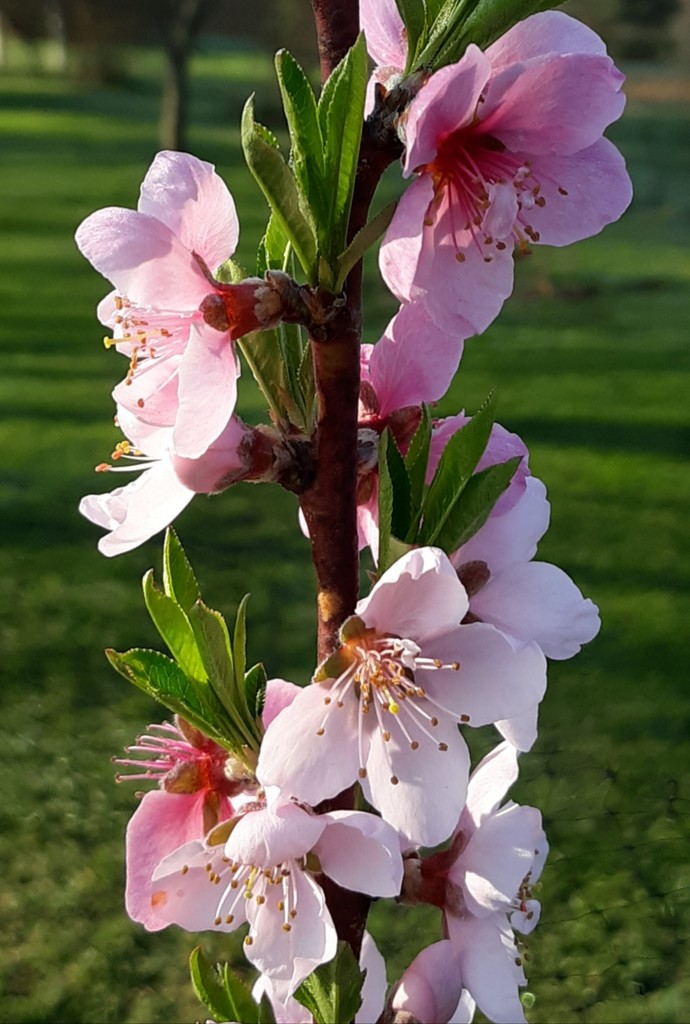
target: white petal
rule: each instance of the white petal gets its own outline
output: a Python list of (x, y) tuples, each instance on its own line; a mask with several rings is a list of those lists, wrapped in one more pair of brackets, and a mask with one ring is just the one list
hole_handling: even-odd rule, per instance
[(397, 896), (401, 889), (403, 868), (398, 835), (393, 828), (375, 815), (353, 811), (337, 811), (321, 816), (330, 822), (316, 845), (315, 849), (325, 873), (342, 887), (374, 896)]
[(517, 753), (509, 743), (502, 743), (485, 756), (471, 775), (468, 789), (467, 808), (475, 825), (479, 825), (482, 819), (496, 808), (518, 777)]

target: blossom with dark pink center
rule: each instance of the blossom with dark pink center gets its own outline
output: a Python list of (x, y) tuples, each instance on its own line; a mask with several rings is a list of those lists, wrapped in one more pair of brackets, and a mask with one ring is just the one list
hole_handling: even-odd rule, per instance
[(448, 558), (437, 548), (420, 548), (409, 552), (386, 571), (341, 630), (341, 648), (321, 666), (312, 685), (299, 692), (293, 702), (269, 728), (260, 752), (257, 776), (267, 790), (269, 800), (294, 797), (314, 806), (359, 781), (368, 800), (393, 826), (419, 844), (434, 845), (448, 837), (465, 802), (470, 757), (457, 725), (480, 726), (532, 711), (545, 693), (545, 658), (536, 644), (515, 646), (498, 630), (486, 623), (461, 624), (468, 610), (467, 594)]
[(422, 87), (401, 119), (400, 129), (405, 141), (404, 176), (415, 178), (400, 202), (380, 250), (380, 266), (386, 283), (401, 301), (421, 300), (434, 321), (447, 331), (459, 331), (465, 338), (482, 331), (493, 321), (513, 286), (512, 250), (515, 245), (526, 251), (532, 243), (562, 246), (597, 233), (607, 224), (618, 219), (631, 201), (631, 186), (622, 156), (601, 134), (622, 112), (625, 101), (621, 88), (624, 78), (611, 61), (598, 35), (560, 11), (536, 13), (515, 26), (483, 52), (472, 43), (458, 63), (439, 69)]
[(131, 360), (125, 381), (114, 389), (115, 401), (153, 425), (174, 425), (173, 446), (178, 456), (197, 458), (219, 437), (235, 407), (239, 364), (231, 341), (250, 331), (273, 326), (280, 320), (280, 303), (271, 285), (255, 277), (233, 285), (214, 279), (214, 273), (234, 253), (240, 233), (233, 198), (211, 164), (184, 153), (162, 152), (156, 156), (143, 181), (137, 210), (109, 208), (92, 213), (77, 229), (76, 244), (93, 265), (116, 287), (99, 305), (98, 316), (114, 335), (106, 340)]

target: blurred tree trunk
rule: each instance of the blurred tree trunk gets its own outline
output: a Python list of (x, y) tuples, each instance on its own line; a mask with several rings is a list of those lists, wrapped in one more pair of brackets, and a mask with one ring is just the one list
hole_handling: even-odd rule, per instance
[(166, 63), (162, 93), (162, 103), (159, 126), (159, 139), (162, 148), (178, 150), (186, 149), (186, 134), (188, 119), (188, 107), (189, 87), (188, 64), (194, 43), (207, 16), (215, 5), (216, 0), (178, 0), (170, 6), (170, 18), (166, 34), (165, 51)]

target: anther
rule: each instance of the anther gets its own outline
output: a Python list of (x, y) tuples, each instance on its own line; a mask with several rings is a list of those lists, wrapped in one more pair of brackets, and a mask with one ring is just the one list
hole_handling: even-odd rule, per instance
[(390, 779), (391, 784), (393, 785), (397, 785), (399, 784), (399, 780), (397, 776), (393, 775), (392, 775)]
[(361, 779), (365, 779), (367, 776), (367, 772), (366, 768), (360, 768), (358, 772), (358, 777)]
[(448, 751), (448, 744), (444, 742), (440, 742), (438, 746), (439, 751), (444, 752)]

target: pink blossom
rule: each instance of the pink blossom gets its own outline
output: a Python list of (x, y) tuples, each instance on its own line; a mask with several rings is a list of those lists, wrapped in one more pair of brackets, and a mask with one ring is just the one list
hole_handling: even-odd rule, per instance
[[(174, 723), (154, 724), (126, 750), (130, 757), (114, 759), (113, 763), (137, 770), (116, 776), (118, 781), (155, 781), (160, 788), (144, 794), (128, 825), (126, 837), (127, 879), (125, 901), (128, 915), (151, 931), (162, 929), (169, 923), (158, 916), (152, 894), (152, 877), (154, 870), (163, 858), (187, 842), (202, 839), (219, 823), (232, 817), (242, 805), (253, 799), (257, 789), (253, 775), (239, 759), (177, 715)], [(262, 720), (264, 728), (291, 702), (299, 688), (283, 679), (269, 679), (267, 685)]]
[(597, 233), (607, 224), (619, 218), (633, 194), (622, 156), (601, 134), (622, 112), (625, 100), (621, 88), (624, 78), (610, 60), (600, 39), (588, 28), (559, 11), (537, 13), (514, 26), (484, 53), (472, 44), (458, 63), (439, 69), (422, 87), (400, 122), (405, 141), (404, 176), (415, 178), (401, 200), (380, 251), (380, 266), (386, 283), (401, 301), (422, 300), (435, 323), (449, 331), (459, 331), (465, 338), (482, 331), (493, 321), (513, 286), (512, 246), (525, 250), (533, 243), (562, 246)]
[[(171, 426), (152, 426), (120, 406), (116, 420), (129, 439), (119, 443), (112, 455), (118, 466), (105, 463), (96, 468), (100, 471), (118, 472), (139, 470), (142, 474), (131, 483), (107, 493), (86, 495), (80, 502), (79, 510), (86, 518), (109, 531), (98, 543), (99, 550), (108, 557), (132, 550), (167, 526), (184, 510), (196, 493), (211, 493), (224, 489), (239, 475), (244, 467), (242, 448), (247, 432), (245, 425), (236, 417), (232, 416), (219, 436), (201, 456), (195, 459), (183, 458), (173, 452), (174, 430)], [(120, 465), (122, 459), (132, 464), (124, 468)]]
[(75, 239), (81, 251), (116, 288), (99, 306), (99, 318), (114, 331), (111, 343), (131, 360), (126, 380), (114, 389), (115, 401), (155, 426), (174, 424), (173, 446), (178, 456), (197, 458), (219, 437), (234, 410), (239, 364), (231, 341), (252, 330), (275, 325), (280, 316), (272, 292), (260, 279), (249, 279), (234, 286), (214, 280), (213, 273), (234, 253), (240, 231), (234, 201), (212, 165), (184, 153), (162, 152), (156, 156), (143, 181), (137, 211), (112, 207), (92, 213), (78, 228)]
[(536, 644), (520, 646), (519, 650), (496, 628), (486, 623), (461, 624), (469, 608), (466, 592), (448, 558), (437, 548), (419, 548), (408, 553), (386, 571), (341, 630), (341, 648), (320, 667), (313, 684), (301, 691), (277, 721), (268, 728), (256, 772), (272, 800), (279, 790), (283, 798), (294, 797), (314, 806), (359, 780), (368, 800), (389, 822), (416, 842), (432, 846), (449, 836), (465, 801), (470, 758), (457, 724), (478, 726), (530, 712), (540, 701), (545, 689), (545, 658)]
[(269, 809), (250, 810), (235, 823), (225, 843), (211, 834), (206, 842), (189, 842), (163, 860), (154, 873), (152, 899), (160, 916), (190, 931), (212, 930), (231, 931), (248, 921), (250, 928), (243, 947), (249, 960), (268, 978), (272, 995), (283, 1004), (315, 968), (333, 958), (337, 948), (337, 934), (317, 876), (323, 873), (343, 887), (376, 896), (397, 896), (403, 878), (399, 837), (389, 825), (369, 813), (353, 811), (339, 811), (317, 816), (291, 802)]
[(525, 1021), (517, 989), (526, 983), (519, 947), (512, 930), (528, 933), (536, 926), (541, 908), (531, 891), (540, 876), (549, 849), (538, 810), (509, 802), (499, 807), (502, 798), (518, 776), (517, 753), (509, 743), (503, 743), (484, 758), (470, 778), (467, 800), (449, 849), (420, 861), (407, 861), (405, 894), (443, 907), (446, 929), (458, 961), (463, 983), (486, 1017), (497, 1024), (512, 1024)]

